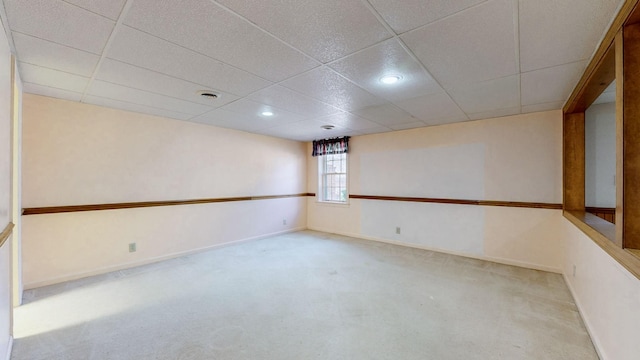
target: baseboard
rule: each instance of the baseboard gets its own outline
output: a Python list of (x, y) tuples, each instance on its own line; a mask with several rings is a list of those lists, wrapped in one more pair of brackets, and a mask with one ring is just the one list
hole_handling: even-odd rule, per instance
[(9, 339), (6, 356), (5, 358), (6, 360), (10, 360), (11, 358), (13, 343), (14, 339), (13, 336), (10, 336)]
[(298, 227), (290, 229), (237, 240), (227, 242), (188, 250), (156, 257), (104, 267), (84, 272), (61, 276), (41, 281), (24, 284), (24, 290), (32, 289), (55, 284), (103, 274), (158, 262), (171, 259), (202, 252), (214, 249), (262, 239), (283, 234), (305, 230), (308, 227)]
[(600, 360), (605, 360), (607, 359), (602, 352), (602, 348), (598, 340), (594, 335), (592, 330), (592, 326), (589, 320), (585, 315), (580, 301), (576, 294), (572, 284), (565, 273), (562, 273), (563, 277), (566, 284), (569, 289), (576, 306), (587, 331)]
[(562, 274), (562, 269), (552, 267), (508, 259), (491, 257), (460, 252), (426, 246), (417, 244), (391, 240), (352, 233), (331, 231), (322, 229), (309, 227), (309, 230), (335, 234), (345, 236), (395, 245), (431, 251), (453, 255), (492, 262), (507, 265), (555, 273)]

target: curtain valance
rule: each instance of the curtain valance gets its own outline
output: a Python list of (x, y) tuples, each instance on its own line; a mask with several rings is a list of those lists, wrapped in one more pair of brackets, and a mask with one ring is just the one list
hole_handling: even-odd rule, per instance
[(316, 140), (313, 141), (313, 151), (312, 156), (317, 156), (337, 154), (348, 153), (348, 142), (350, 137), (346, 136), (344, 137), (334, 138), (330, 139)]

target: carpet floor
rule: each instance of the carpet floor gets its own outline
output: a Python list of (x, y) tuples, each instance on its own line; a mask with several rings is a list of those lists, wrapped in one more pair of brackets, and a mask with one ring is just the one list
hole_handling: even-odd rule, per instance
[(398, 246), (309, 231), (303, 231), (242, 243), (153, 264), (27, 291), (24, 295), (24, 305), (15, 310), (15, 340), (11, 360), (193, 359), (391, 359), (395, 360), (450, 359), (598, 359), (570, 293), (561, 275)]

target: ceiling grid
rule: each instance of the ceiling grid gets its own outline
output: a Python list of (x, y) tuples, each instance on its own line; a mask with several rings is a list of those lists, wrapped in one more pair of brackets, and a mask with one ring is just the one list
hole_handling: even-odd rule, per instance
[[(561, 108), (623, 0), (295, 0), (177, 0), (169, 2), (150, 0), (3, 0), (0, 16), (18, 61), (25, 92), (302, 141), (323, 137), (368, 134)], [(215, 99), (200, 97), (199, 92), (207, 89), (220, 95)], [(400, 80), (391, 85), (379, 81), (386, 75), (394, 75)], [(321, 125), (335, 125), (332, 131), (323, 130)]]

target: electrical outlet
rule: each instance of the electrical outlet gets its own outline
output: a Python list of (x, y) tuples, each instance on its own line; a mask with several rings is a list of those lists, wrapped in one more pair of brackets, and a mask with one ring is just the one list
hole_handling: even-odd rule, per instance
[(137, 248), (136, 247), (136, 243), (130, 243), (129, 246), (129, 250), (130, 254), (132, 252), (136, 252)]
[(287, 225), (287, 220), (285, 219), (283, 219), (283, 225)]
[(576, 275), (576, 266), (574, 263), (573, 268), (573, 274), (572, 274), (574, 278)]
[(400, 227), (396, 227), (396, 234), (401, 234), (401, 228)]

